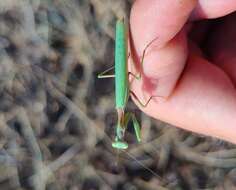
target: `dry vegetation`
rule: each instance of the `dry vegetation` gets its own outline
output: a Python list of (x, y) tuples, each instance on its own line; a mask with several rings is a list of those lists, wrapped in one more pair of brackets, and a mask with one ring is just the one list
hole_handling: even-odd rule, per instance
[(133, 0), (10, 0), (6, 1), (0, 0), (0, 6), (0, 147), (0, 189), (14, 189), (21, 190), (25, 189), (70, 190), (108, 190), (112, 189), (127, 190), (133, 190), (137, 189), (148, 190), (158, 189), (162, 190), (171, 189), (183, 190), (194, 189), (236, 189), (236, 147), (214, 139), (201, 137), (182, 131), (163, 123), (151, 119), (143, 114), (130, 102), (127, 108), (136, 112), (142, 124), (143, 144), (137, 145), (135, 140), (131, 126), (126, 138), (131, 145), (129, 150), (118, 155), (111, 147), (111, 140), (114, 136), (114, 127), (116, 120), (116, 114), (114, 108), (113, 91), (114, 87), (113, 80), (97, 80), (96, 75), (113, 64), (114, 26), (117, 16), (128, 15)]

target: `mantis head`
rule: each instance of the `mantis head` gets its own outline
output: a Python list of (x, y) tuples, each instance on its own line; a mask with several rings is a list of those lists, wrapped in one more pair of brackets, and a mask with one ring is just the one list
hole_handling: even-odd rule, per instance
[(124, 139), (125, 131), (127, 127), (129, 120), (132, 119), (133, 125), (135, 132), (136, 137), (138, 142), (141, 142), (140, 126), (134, 114), (129, 112), (125, 114), (123, 109), (117, 109), (118, 117), (118, 122), (116, 128), (116, 136), (115, 140), (112, 144), (112, 147), (119, 150), (124, 150), (128, 148), (128, 143), (127, 143), (122, 139)]
[(126, 142), (122, 141), (116, 141), (112, 143), (112, 147), (119, 150), (124, 150), (128, 148), (128, 144)]
[(115, 140), (112, 144), (112, 147), (119, 150), (119, 149), (122, 150), (120, 149), (124, 150), (128, 148), (128, 143), (127, 143), (124, 141), (123, 141), (125, 130), (126, 129), (122, 128), (118, 123), (116, 130), (116, 136)]
[(116, 138), (115, 142), (112, 143), (112, 147), (119, 150), (124, 150), (128, 148), (128, 143), (127, 143), (124, 141), (122, 141)]

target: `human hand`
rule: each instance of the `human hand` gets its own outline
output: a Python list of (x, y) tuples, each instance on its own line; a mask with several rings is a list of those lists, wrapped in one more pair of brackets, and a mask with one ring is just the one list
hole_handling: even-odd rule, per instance
[[(158, 36), (158, 39), (152, 43), (148, 49), (144, 59), (142, 80), (133, 80), (131, 86), (132, 91), (144, 102), (148, 98), (143, 94), (163, 96), (167, 99), (153, 98), (146, 107), (142, 107), (137, 103), (140, 109), (149, 115), (153, 117), (185, 129), (202, 134), (220, 138), (231, 142), (236, 143), (236, 91), (235, 87), (236, 83), (236, 14), (232, 14), (219, 20), (209, 36), (209, 32), (210, 26), (206, 23), (198, 23), (195, 21), (199, 20), (222, 17), (236, 11), (236, 0), (170, 0), (166, 1), (158, 0), (136, 0), (131, 10), (130, 25), (133, 44), (136, 53), (140, 58), (146, 45)], [(203, 47), (204, 51), (198, 47)]]

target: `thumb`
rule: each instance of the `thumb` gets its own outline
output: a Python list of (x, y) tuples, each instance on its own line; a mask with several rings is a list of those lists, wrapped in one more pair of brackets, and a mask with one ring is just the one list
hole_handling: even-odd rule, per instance
[(157, 38), (148, 48), (145, 54), (143, 66), (143, 72), (145, 76), (142, 80), (142, 82), (134, 80), (132, 84), (132, 89), (145, 87), (145, 78), (152, 83), (149, 87), (144, 90), (153, 95), (168, 97), (171, 93), (184, 67), (187, 57), (187, 47), (186, 30), (182, 29), (188, 18), (195, 6), (197, 1), (193, 0), (176, 1), (176, 0), (163, 1), (151, 0), (147, 1), (143, 0), (136, 0), (131, 10), (130, 23), (132, 39), (134, 48), (139, 58), (141, 57), (145, 48), (153, 39)]

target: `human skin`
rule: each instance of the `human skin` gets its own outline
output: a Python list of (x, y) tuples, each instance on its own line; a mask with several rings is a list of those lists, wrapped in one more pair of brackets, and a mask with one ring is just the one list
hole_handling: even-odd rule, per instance
[[(140, 109), (150, 116), (190, 131), (219, 138), (236, 144), (236, 92), (235, 88), (236, 82), (236, 14), (232, 13), (236, 10), (236, 0), (170, 0), (166, 1), (160, 0), (136, 0), (132, 7), (130, 18), (131, 48), (133, 54), (140, 59), (144, 49), (152, 40), (158, 37), (147, 49), (142, 69), (142, 80), (132, 80), (131, 84), (131, 88), (138, 98), (145, 102), (149, 96), (163, 96), (164, 98), (154, 97), (146, 107), (142, 107), (133, 96), (132, 98)], [(220, 20), (218, 24), (206, 39), (208, 23), (197, 23), (196, 21), (222, 17), (228, 15)], [(135, 65), (139, 64), (139, 60), (134, 58)], [(200, 43), (204, 47), (204, 51), (199, 48)], [(136, 71), (132, 66), (131, 71)]]

